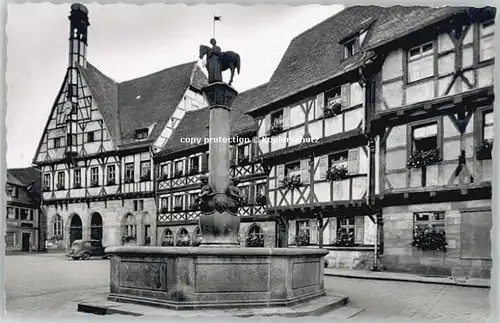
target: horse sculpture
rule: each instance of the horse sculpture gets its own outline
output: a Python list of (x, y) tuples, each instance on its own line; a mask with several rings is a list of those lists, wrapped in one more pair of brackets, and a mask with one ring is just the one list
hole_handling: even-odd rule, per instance
[[(227, 51), (219, 53), (220, 61), (220, 72), (230, 69), (231, 73), (231, 77), (227, 85), (231, 85), (233, 81), (235, 68), (240, 75), (240, 55), (232, 51)], [(199, 57), (201, 60), (204, 56), (209, 54), (212, 49), (208, 46), (200, 45), (199, 52)], [(209, 76), (211, 72), (209, 67)]]

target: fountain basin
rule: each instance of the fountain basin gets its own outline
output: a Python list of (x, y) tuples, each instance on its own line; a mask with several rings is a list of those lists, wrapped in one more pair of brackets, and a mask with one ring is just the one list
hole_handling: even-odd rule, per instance
[(106, 247), (106, 252), (110, 255), (111, 275), (109, 300), (180, 310), (184, 309), (260, 307), (288, 306), (325, 295), (323, 276), (324, 258), (328, 251), (320, 249), (280, 248), (250, 248), (158, 247)]

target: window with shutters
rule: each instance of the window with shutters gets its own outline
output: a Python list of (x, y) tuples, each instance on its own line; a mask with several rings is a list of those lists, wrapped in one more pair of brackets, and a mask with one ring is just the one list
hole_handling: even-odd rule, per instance
[(274, 135), (279, 133), (283, 131), (284, 129), (284, 110), (280, 110), (271, 114), (270, 121), (271, 122), (270, 129), (270, 135)]
[(332, 231), (330, 235), (332, 245), (340, 247), (347, 247), (356, 245), (363, 244), (364, 238), (364, 216), (354, 216), (356, 217), (336, 218), (331, 218), (331, 229)]
[(494, 20), (490, 20), (485, 22), (480, 23), (479, 27), (480, 31), (479, 48), (479, 60), (480, 62), (489, 60), (494, 58), (495, 52), (495, 44), (494, 37), (495, 25)]
[(429, 42), (422, 45), (409, 49), (407, 53), (407, 81), (408, 83), (434, 76), (434, 42)]

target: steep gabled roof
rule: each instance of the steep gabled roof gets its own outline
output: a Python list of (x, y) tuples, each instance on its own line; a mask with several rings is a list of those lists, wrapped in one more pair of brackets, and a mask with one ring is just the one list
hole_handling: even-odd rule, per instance
[[(161, 156), (203, 145), (203, 139), (209, 137), (209, 126), (210, 112), (208, 107), (201, 109), (187, 112), (182, 120), (175, 130), (163, 149), (157, 156)], [(239, 135), (257, 130), (257, 125), (254, 119), (245, 113), (253, 107), (260, 104), (265, 101), (267, 96), (266, 87), (267, 83), (243, 92), (238, 95), (234, 101), (231, 110), (230, 118), (231, 134), (233, 136)], [(181, 138), (202, 138), (201, 144), (193, 143), (193, 144), (181, 142)]]
[(41, 174), (39, 170), (34, 167), (28, 167), (26, 168), (15, 168), (7, 169), (7, 183), (13, 184), (21, 186), (27, 186), (34, 182), (39, 185), (41, 181)]
[[(353, 6), (348, 7), (294, 38), (291, 42), (269, 82), (267, 92), (270, 93), (268, 101), (259, 106), (254, 107), (251, 111), (255, 111), (263, 107), (279, 101), (345, 73), (358, 67), (363, 61), (363, 52), (402, 37), (415, 30), (464, 10), (464, 7), (448, 7), (436, 8), (415, 6), (411, 7), (399, 6), (386, 7), (378, 6)], [(366, 24), (368, 28), (368, 33), (359, 53), (343, 61), (341, 53), (343, 49), (341, 42), (347, 37), (361, 31)]]
[[(188, 89), (200, 90), (208, 82), (206, 77), (195, 61), (167, 68), (152, 74), (120, 83), (114, 81), (89, 64), (85, 68), (79, 67), (90, 88), (92, 94), (98, 103), (100, 110), (114, 140), (120, 148), (129, 148), (133, 146), (142, 146), (154, 142), (158, 137)], [(149, 127), (152, 129), (147, 140), (137, 142), (135, 139), (135, 130)]]

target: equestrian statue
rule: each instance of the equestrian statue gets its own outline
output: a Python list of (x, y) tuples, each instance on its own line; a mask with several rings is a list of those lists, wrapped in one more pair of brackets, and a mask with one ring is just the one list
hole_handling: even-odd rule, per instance
[(199, 52), (199, 58), (202, 59), (206, 54), (207, 58), (207, 62), (206, 64), (208, 72), (208, 83), (223, 82), (222, 76), (222, 72), (229, 69), (231, 72), (231, 77), (227, 85), (231, 85), (233, 81), (235, 68), (239, 75), (240, 71), (240, 56), (236, 52), (230, 51), (222, 52), (220, 47), (217, 45), (216, 41), (213, 37), (210, 41), (211, 47), (203, 45), (200, 45)]

